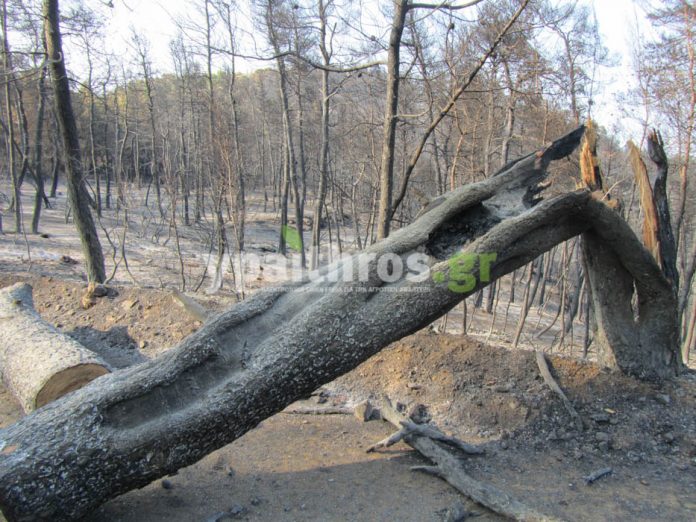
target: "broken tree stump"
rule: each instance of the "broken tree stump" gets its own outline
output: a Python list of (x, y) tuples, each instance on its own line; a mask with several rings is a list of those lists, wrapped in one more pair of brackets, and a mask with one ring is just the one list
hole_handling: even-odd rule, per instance
[(44, 321), (36, 311), (33, 304), (32, 287), (25, 283), (18, 283), (0, 290), (0, 371), (4, 384), (18, 401), (24, 412), (28, 413), (49, 403), (72, 391), (80, 388), (96, 378), (109, 372), (110, 368), (102, 359), (75, 340)]

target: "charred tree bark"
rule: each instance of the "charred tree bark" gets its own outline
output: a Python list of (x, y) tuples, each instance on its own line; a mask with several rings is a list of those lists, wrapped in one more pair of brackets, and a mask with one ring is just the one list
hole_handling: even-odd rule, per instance
[(664, 275), (672, 284), (675, 290), (679, 288), (679, 274), (677, 268), (677, 253), (676, 242), (670, 216), (669, 200), (667, 194), (667, 177), (669, 166), (666, 154), (664, 150), (662, 137), (654, 130), (648, 137), (647, 143), (649, 156), (657, 168), (657, 175), (654, 182), (653, 191), (653, 197), (657, 213), (660, 256)]
[[(100, 378), (88, 386), (49, 405), (0, 432), (0, 506), (8, 520), (69, 520), (82, 516), (105, 501), (193, 463), (214, 450), (238, 438), (267, 417), (354, 367), (393, 341), (425, 327), (486, 284), (526, 264), (561, 241), (600, 226), (611, 232), (596, 233), (599, 247), (605, 239), (630, 248), (628, 263), (630, 274), (661, 272), (619, 216), (582, 190), (534, 205), (538, 186), (550, 161), (570, 155), (580, 139), (582, 128), (541, 150), (520, 159), (492, 178), (449, 192), (429, 205), (419, 219), (350, 259), (342, 260), (284, 288), (262, 291), (209, 321), (203, 328), (157, 359)], [(416, 251), (423, 255), (431, 271), (414, 278), (413, 269), (388, 282), (379, 272), (384, 258), (397, 265)], [(644, 357), (639, 362), (654, 362)]]
[[(329, 70), (324, 68), (321, 72), (321, 144), (319, 162), (319, 185), (313, 214), (310, 268), (315, 269), (319, 266), (321, 255), (320, 233), (321, 229), (321, 219), (325, 201), (328, 176), (328, 171), (330, 124), (330, 97)], [(323, 0), (319, 0), (318, 5), (320, 25), (320, 38), (319, 43), (324, 65), (329, 66), (331, 61), (331, 54), (327, 45), (327, 8)], [(356, 239), (360, 240), (359, 231)]]
[(45, 194), (45, 185), (42, 166), (42, 154), (43, 150), (42, 145), (46, 92), (45, 94), (45, 80), (48, 69), (44, 66), (41, 70), (40, 76), (38, 82), (38, 104), (36, 119), (35, 138), (35, 142), (33, 164), (33, 170), (36, 187), (31, 229), (33, 234), (38, 234), (42, 205), (45, 203), (48, 209), (48, 200)]
[[(594, 341), (598, 347), (598, 356), (600, 363), (643, 379), (658, 380), (674, 376), (683, 369), (679, 347), (679, 334), (676, 296), (672, 286), (650, 254), (632, 232), (628, 224), (611, 209), (602, 203), (592, 200), (590, 207), (594, 213), (592, 229), (583, 234), (583, 246), (587, 269), (587, 279), (591, 289), (591, 296), (597, 325)], [(634, 292), (637, 298), (637, 309), (632, 308)]]
[(394, 161), (398, 104), (399, 100), (399, 82), (400, 48), (408, 6), (408, 0), (395, 0), (394, 5), (394, 12), (389, 42), (387, 71), (388, 75), (386, 89), (384, 125), (380, 168), (379, 201), (377, 224), (377, 239), (384, 239), (390, 234), (390, 215), (392, 207), (392, 195), (394, 180)]
[(5, 107), (7, 120), (8, 136), (7, 140), (9, 144), (8, 151), (8, 165), (12, 186), (14, 206), (13, 207), (15, 218), (15, 230), (18, 235), (22, 230), (21, 198), (20, 185), (16, 169), (15, 153), (13, 145), (15, 140), (14, 131), (11, 90), (12, 65), (7, 28), (7, 8), (6, 1), (3, 0), (1, 18), (2, 22), (3, 44), (3, 65), (8, 77), (5, 82), (4, 90), (5, 100)]
[(66, 175), (69, 199), (76, 227), (80, 237), (85, 258), (87, 274), (90, 281), (102, 283), (106, 279), (103, 253), (89, 206), (89, 197), (84, 182), (78, 133), (72, 108), (69, 85), (62, 46), (59, 24), (59, 13), (58, 0), (44, 0), (43, 5), (44, 26), (46, 49), (50, 63), (54, 93), (56, 113), (64, 146)]

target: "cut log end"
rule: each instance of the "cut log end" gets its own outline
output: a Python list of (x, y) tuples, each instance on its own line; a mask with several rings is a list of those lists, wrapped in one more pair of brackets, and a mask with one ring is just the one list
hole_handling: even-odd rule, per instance
[(43, 386), (36, 396), (34, 407), (39, 408), (69, 393), (82, 387), (98, 377), (109, 373), (109, 369), (100, 364), (88, 363), (67, 368), (53, 375)]
[(95, 353), (42, 319), (35, 309), (33, 302), (32, 287), (25, 283), (18, 283), (12, 286), (0, 289), (0, 316), (4, 319), (3, 326), (0, 330), (0, 373), (4, 384), (26, 413), (30, 412), (82, 387), (95, 378), (110, 372), (109, 366)]

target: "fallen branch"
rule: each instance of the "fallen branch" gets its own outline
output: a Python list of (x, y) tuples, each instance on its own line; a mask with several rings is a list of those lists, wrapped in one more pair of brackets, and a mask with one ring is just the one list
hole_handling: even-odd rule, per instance
[(563, 403), (565, 408), (573, 419), (577, 430), (581, 432), (583, 431), (583, 423), (581, 418), (566, 395), (553, 377), (551, 373), (544, 353), (540, 351), (536, 351), (536, 360), (540, 373), (544, 380), (544, 381), (555, 394), (559, 396)]
[(409, 432), (406, 428), (401, 428), (396, 432), (384, 439), (367, 448), (366, 452), (369, 453), (373, 452), (378, 449), (389, 447), (403, 440)]
[[(518, 501), (506, 492), (494, 486), (477, 480), (470, 476), (464, 469), (459, 455), (451, 450), (444, 447), (428, 437), (411, 432), (403, 437), (404, 441), (434, 463), (434, 466), (416, 466), (411, 470), (423, 472), (436, 476), (445, 480), (456, 489), (476, 502), (492, 511), (517, 521), (555, 522), (559, 519), (542, 514)], [(383, 419), (398, 427), (407, 419), (393, 407), (388, 400), (383, 400), (377, 405)]]
[(300, 407), (296, 408), (289, 408), (285, 409), (280, 413), (299, 415), (349, 415), (353, 414), (353, 410), (351, 408), (343, 407)]
[(456, 438), (446, 435), (436, 427), (428, 424), (417, 424), (408, 419), (400, 420), (401, 429), (389, 437), (379, 442), (367, 449), (367, 452), (372, 452), (379, 448), (388, 447), (411, 435), (417, 435), (441, 442), (460, 450), (469, 455), (480, 455), (484, 453), (483, 449), (464, 442)]
[(596, 481), (611, 474), (613, 472), (613, 468), (609, 467), (605, 467), (589, 474), (589, 475), (583, 477), (584, 482), (585, 480), (586, 485), (590, 485)]

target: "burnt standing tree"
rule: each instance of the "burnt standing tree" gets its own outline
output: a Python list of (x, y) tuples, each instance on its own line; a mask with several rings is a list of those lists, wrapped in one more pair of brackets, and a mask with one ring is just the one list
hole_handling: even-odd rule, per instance
[(72, 107), (71, 97), (61, 38), (58, 0), (43, 0), (44, 29), (47, 53), (50, 65), (56, 112), (65, 153), (65, 165), (68, 194), (74, 221), (82, 244), (88, 278), (92, 282), (102, 283), (106, 279), (103, 253), (93, 218), (89, 206), (89, 196), (85, 185), (78, 134)]
[[(584, 233), (597, 322), (599, 358), (611, 367), (643, 378), (663, 379), (675, 376), (683, 369), (678, 350), (674, 292), (656, 262), (600, 191), (579, 190), (542, 201), (538, 194), (550, 162), (569, 156), (582, 137), (582, 127), (551, 144), (509, 164), (492, 177), (454, 190), (434, 200), (416, 221), (352, 257), (312, 273), (316, 276), (279, 289), (263, 290), (207, 322), (202, 329), (159, 358), (100, 378), (86, 387), (38, 410), (0, 433), (0, 508), (9, 520), (67, 520), (79, 518), (107, 500), (191, 464), (237, 438), (289, 404), (352, 369), (391, 342), (423, 328), (480, 288), (529, 262), (559, 243)], [(395, 267), (418, 251), (431, 269), (426, 277), (416, 278), (408, 271), (387, 282), (378, 273), (385, 260)], [(631, 307), (633, 291), (637, 293), (640, 319)]]

